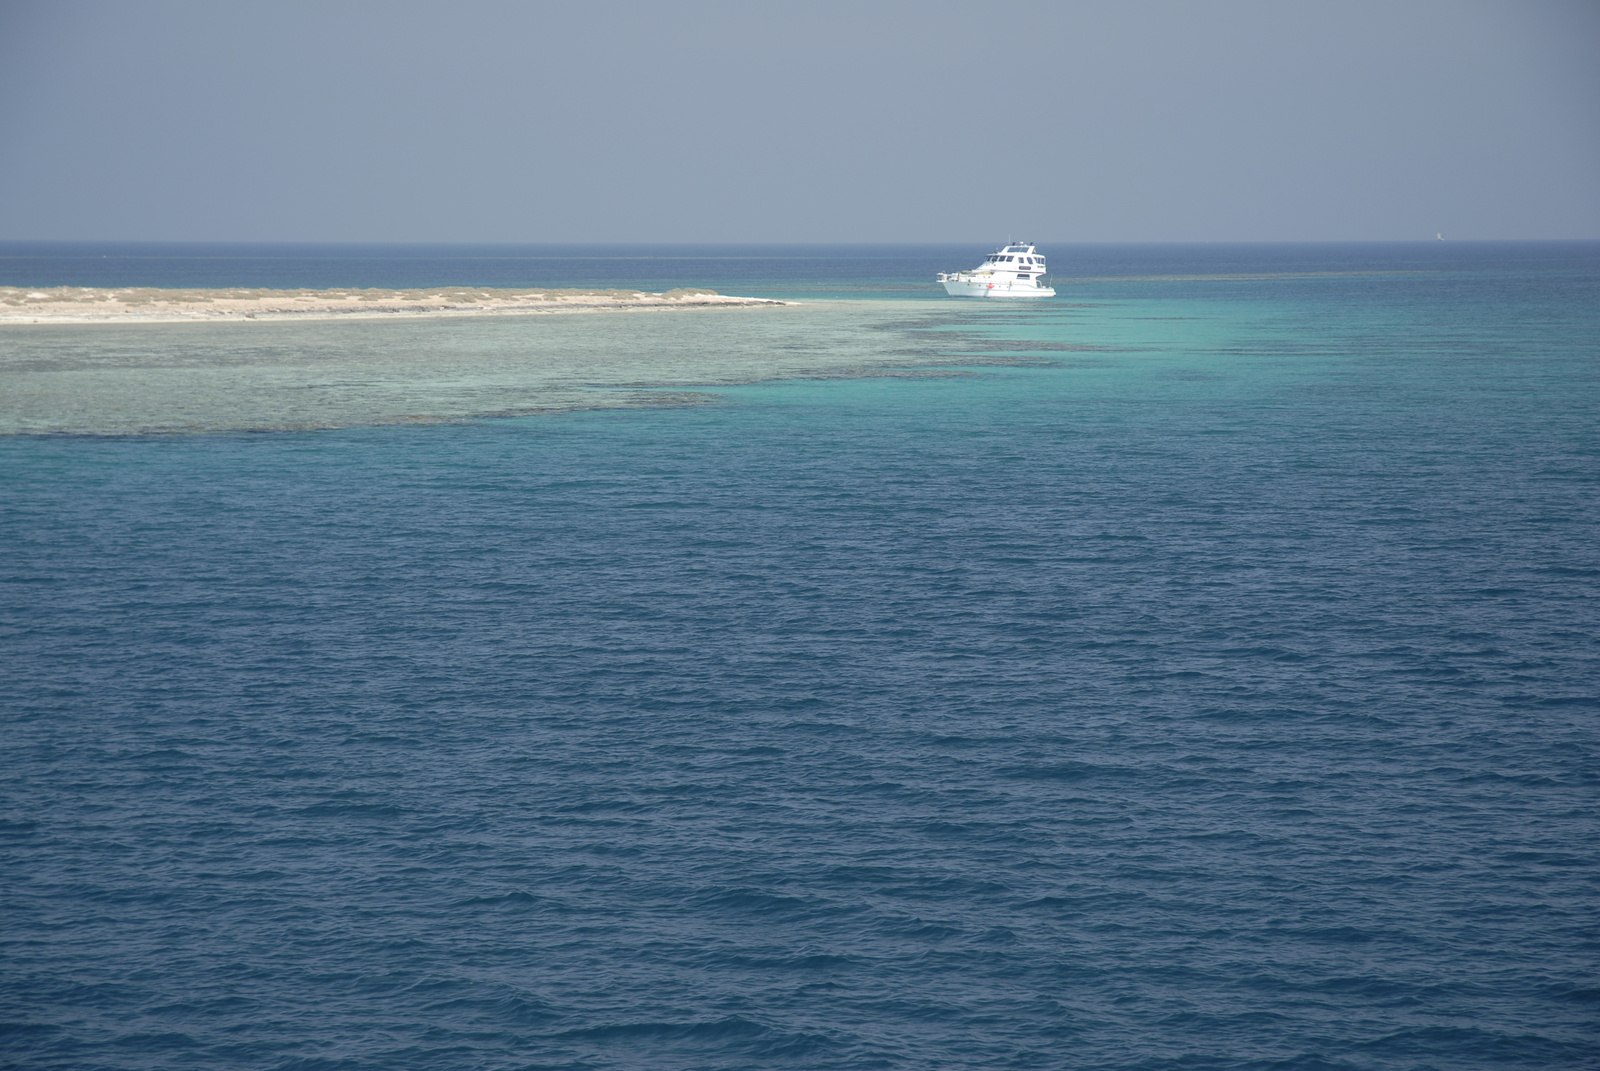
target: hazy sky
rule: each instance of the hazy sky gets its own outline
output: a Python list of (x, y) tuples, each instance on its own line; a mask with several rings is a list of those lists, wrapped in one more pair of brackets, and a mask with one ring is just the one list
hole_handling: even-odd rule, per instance
[(1055, 242), (1475, 238), (1600, 238), (1600, 3), (1595, 0), (1041, 3), (1025, 0), (739, 3), (23, 3), (0, 0), (0, 238), (342, 241), (995, 241), (1011, 235)]

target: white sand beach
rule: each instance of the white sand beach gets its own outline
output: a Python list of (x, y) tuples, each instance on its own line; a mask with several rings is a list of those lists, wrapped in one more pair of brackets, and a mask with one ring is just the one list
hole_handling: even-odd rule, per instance
[(782, 305), (783, 301), (722, 295), (705, 289), (675, 289), (663, 293), (617, 290), (474, 288), (455, 286), (400, 290), (339, 288), (321, 290), (102, 288), (73, 287), (39, 288), (0, 287), (0, 324), (172, 323), (202, 321), (290, 320), (543, 314), (616, 310)]

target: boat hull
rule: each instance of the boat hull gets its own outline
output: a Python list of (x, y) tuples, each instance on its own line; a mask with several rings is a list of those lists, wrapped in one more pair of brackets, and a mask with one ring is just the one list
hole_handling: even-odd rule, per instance
[(1002, 280), (979, 278), (963, 278), (959, 276), (949, 276), (940, 280), (950, 296), (965, 297), (1018, 299), (1055, 297), (1054, 288), (1012, 283)]

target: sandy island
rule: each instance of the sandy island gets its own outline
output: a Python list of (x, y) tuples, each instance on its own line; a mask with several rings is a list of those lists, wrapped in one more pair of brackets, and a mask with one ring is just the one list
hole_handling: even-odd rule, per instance
[(47, 289), (0, 287), (0, 324), (35, 323), (167, 323), (197, 321), (293, 320), (368, 317), (540, 314), (610, 310), (777, 305), (788, 304), (778, 300), (721, 295), (705, 289), (674, 289), (661, 294), (627, 290), (523, 289), (440, 287), (401, 290), (338, 288), (320, 290), (104, 288), (60, 287)]

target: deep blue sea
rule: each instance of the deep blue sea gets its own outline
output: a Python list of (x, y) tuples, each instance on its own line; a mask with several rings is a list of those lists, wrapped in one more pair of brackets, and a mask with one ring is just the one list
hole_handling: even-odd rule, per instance
[[(974, 265), (985, 247), (325, 247), (0, 245), (0, 284), (36, 286), (692, 286), (821, 303), (815, 317), (726, 346), (877, 346), (846, 374), (713, 382), (685, 397), (685, 375), (634, 383), (627, 406), (297, 431), (266, 394), (251, 432), (0, 434), (0, 1067), (132, 1069), (1475, 1069), (1600, 1067), (1600, 243), (1045, 247), (1060, 297), (1031, 305), (946, 299), (931, 273)], [(70, 342), (80, 372), (136, 328), (0, 328), (0, 358), (30, 369)], [(179, 327), (137, 344), (225, 350), (240, 336)], [(752, 311), (672, 314), (714, 336)], [(341, 323), (374, 347), (444, 343)], [(289, 348), (319, 346), (305, 325), (263, 325)], [(450, 332), (543, 330), (553, 319), (450, 326)], [(651, 320), (620, 346), (650, 355)]]

